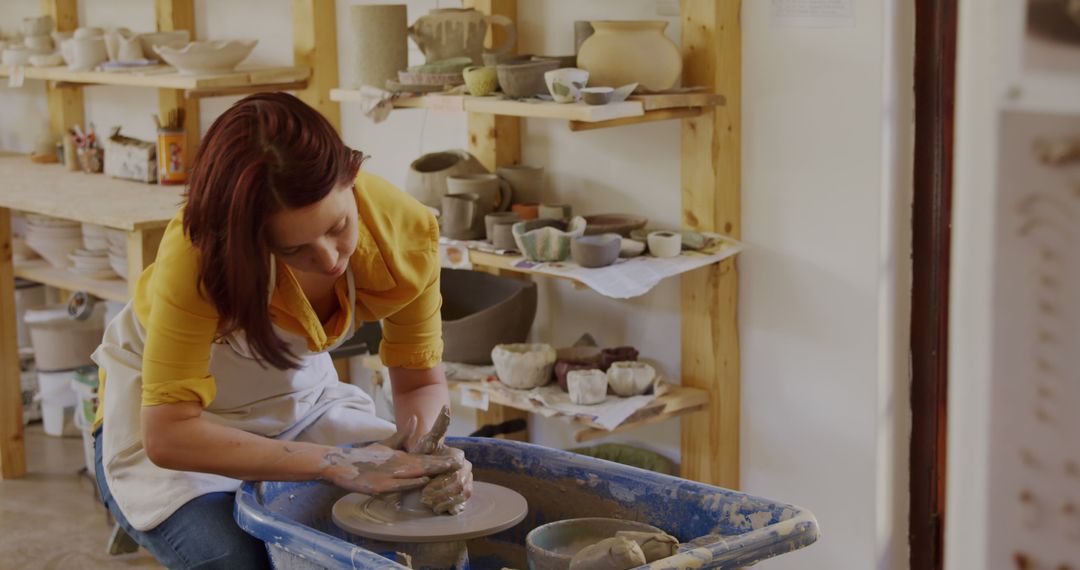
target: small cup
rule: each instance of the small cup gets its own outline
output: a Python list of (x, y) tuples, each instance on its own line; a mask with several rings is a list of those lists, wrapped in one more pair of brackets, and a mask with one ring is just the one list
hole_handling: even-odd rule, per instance
[(516, 213), (512, 212), (496, 212), (485, 215), (485, 236), (488, 242), (493, 242), (493, 228), (496, 224), (501, 222), (514, 223), (521, 220), (520, 216)]
[(660, 258), (669, 258), (677, 256), (681, 253), (682, 243), (681, 234), (673, 232), (663, 231), (657, 231), (649, 234), (647, 239), (650, 253), (654, 256)]
[(610, 102), (614, 92), (614, 88), (610, 87), (588, 87), (581, 90), (582, 98), (586, 104), (595, 106), (600, 105), (604, 105)]
[(492, 243), (495, 248), (499, 250), (517, 251), (517, 246), (513, 231), (513, 226), (518, 222), (508, 221), (499, 221), (494, 224), (492, 228)]
[(549, 92), (556, 103), (575, 103), (581, 98), (581, 90), (587, 83), (589, 76), (589, 72), (585, 70), (576, 68), (563, 68), (545, 72), (544, 77)]
[(544, 204), (539, 206), (538, 213), (539, 218), (546, 219), (567, 220), (572, 217), (572, 206), (568, 204)]
[(567, 373), (567, 382), (569, 395), (572, 402), (579, 405), (594, 405), (602, 402), (607, 398), (608, 380), (607, 374), (599, 370), (574, 370)]
[(514, 204), (511, 209), (513, 212), (518, 214), (522, 221), (534, 220), (539, 218), (539, 210), (540, 206), (537, 204)]

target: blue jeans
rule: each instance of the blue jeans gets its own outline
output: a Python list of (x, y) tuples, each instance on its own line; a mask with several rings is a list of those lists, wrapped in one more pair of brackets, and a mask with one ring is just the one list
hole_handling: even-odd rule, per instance
[(216, 492), (198, 497), (188, 502), (158, 526), (148, 531), (139, 531), (132, 528), (118, 507), (107, 485), (102, 464), (101, 428), (94, 432), (96, 474), (98, 487), (104, 504), (122, 528), (141, 546), (150, 552), (162, 564), (171, 569), (231, 569), (243, 570), (269, 568), (269, 561), (265, 545), (262, 541), (244, 532), (236, 523), (233, 515), (235, 499), (235, 493)]

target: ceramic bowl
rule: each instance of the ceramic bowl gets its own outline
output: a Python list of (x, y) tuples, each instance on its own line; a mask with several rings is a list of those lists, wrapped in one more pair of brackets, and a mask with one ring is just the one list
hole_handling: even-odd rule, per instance
[(498, 345), (525, 342), (537, 310), (537, 286), (534, 282), (473, 271), (442, 269), (440, 287), (443, 301), (441, 310), (444, 345), (443, 359), (447, 362), (483, 365), (492, 363), (492, 349)]
[(70, 266), (71, 262), (68, 256), (81, 246), (81, 237), (49, 239), (36, 238), (28, 236), (26, 240), (26, 244), (54, 267), (61, 268), (66, 268)]
[(644, 253), (646, 247), (646, 243), (624, 237), (621, 238), (620, 251), (619, 256), (625, 258), (631, 258), (639, 256)]
[(53, 29), (54, 23), (52, 16), (48, 15), (33, 17), (27, 17), (22, 19), (22, 33), (25, 37), (44, 36), (48, 36)]
[(585, 216), (587, 224), (585, 231), (585, 235), (594, 235), (610, 233), (618, 234), (623, 237), (629, 237), (633, 231), (644, 227), (647, 223), (648, 219), (644, 217), (630, 214), (619, 214), (601, 214)]
[(556, 351), (548, 344), (502, 344), (496, 346), (492, 351), (491, 356), (497, 375), (502, 382), (510, 388), (527, 390), (545, 385), (550, 382), (552, 369), (556, 360)]
[(544, 77), (548, 91), (556, 103), (575, 103), (581, 98), (581, 91), (587, 83), (589, 76), (589, 71), (576, 68), (562, 68), (545, 72)]
[(496, 70), (492, 67), (486, 67), (472, 66), (464, 69), (462, 73), (470, 94), (474, 96), (488, 96), (494, 93), (498, 88), (498, 79)]
[(552, 59), (536, 59), (520, 63), (506, 63), (498, 65), (496, 69), (499, 85), (505, 96), (513, 98), (526, 98), (535, 96), (546, 92), (546, 84), (544, 74), (559, 67), (559, 61)]
[(611, 87), (587, 87), (581, 90), (582, 98), (586, 104), (595, 106), (608, 104), (612, 99), (615, 89)]
[(182, 75), (198, 75), (230, 72), (235, 69), (238, 64), (248, 57), (259, 41), (257, 39), (243, 40), (201, 41), (192, 42), (180, 49), (159, 45), (153, 48), (155, 53), (162, 57), (166, 63), (178, 69)]
[(72, 37), (75, 39), (84, 39), (99, 38), (104, 36), (104, 29), (99, 27), (81, 27), (75, 30)]
[(563, 520), (542, 525), (529, 532), (526, 538), (526, 546), (528, 563), (531, 570), (567, 570), (574, 555), (584, 547), (615, 536), (619, 531), (634, 531), (660, 534), (662, 530), (648, 524), (629, 520), (605, 518), (578, 518)]
[(682, 236), (679, 232), (657, 231), (649, 234), (647, 241), (650, 254), (659, 258), (669, 258), (678, 256), (682, 250)]
[(573, 403), (580, 405), (594, 405), (606, 401), (608, 388), (608, 378), (605, 373), (597, 369), (588, 369), (586, 370), (572, 370), (567, 373), (568, 392)]
[(190, 41), (190, 32), (186, 30), (178, 30), (174, 31), (168, 31), (138, 34), (137, 37), (141, 44), (144, 55), (149, 58), (158, 59), (157, 53), (154, 48), (159, 46), (177, 49), (183, 49)]
[[(681, 234), (682, 238), (682, 249), (687, 250), (699, 250), (705, 246), (707, 241), (704, 235), (698, 232), (687, 230), (665, 230), (675, 232)], [(647, 242), (649, 234), (657, 230), (645, 229), (636, 229), (630, 232), (630, 238), (643, 242)]]
[(49, 54), (42, 54), (30, 56), (29, 61), (32, 66), (37, 67), (54, 67), (64, 65), (65, 62), (60, 53), (51, 53)]
[(586, 268), (597, 268), (611, 265), (619, 258), (622, 237), (617, 234), (604, 234), (600, 235), (576, 237), (571, 244), (572, 259), (579, 265)]
[(648, 363), (633, 361), (613, 362), (607, 371), (608, 382), (615, 394), (624, 397), (636, 396), (646, 393), (656, 377), (656, 370)]
[(513, 226), (513, 231), (518, 250), (530, 260), (536, 262), (552, 262), (563, 261), (570, 257), (572, 240), (583, 235), (586, 224), (583, 217), (575, 217), (568, 223), (556, 220), (542, 219), (520, 222)]

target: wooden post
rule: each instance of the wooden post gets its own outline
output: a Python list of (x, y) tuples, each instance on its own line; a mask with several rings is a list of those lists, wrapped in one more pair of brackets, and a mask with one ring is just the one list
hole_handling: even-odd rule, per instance
[(330, 100), (330, 90), (339, 87), (338, 59), (336, 31), (335, 0), (293, 0), (293, 27), (294, 65), (310, 67), (311, 71), (308, 87), (297, 92), (297, 96), (317, 110), (340, 132), (341, 128), (341, 116), (339, 104)]
[[(521, 118), (480, 113), (468, 113), (468, 120), (469, 151), (489, 170), (493, 172), (500, 166), (517, 164), (521, 162), (520, 128)], [(517, 23), (517, 0), (466, 0), (463, 5), (473, 8), (490, 15), (502, 15)], [(495, 26), (490, 32), (486, 41), (487, 46), (500, 45), (504, 40), (504, 28)], [(517, 49), (516, 45), (511, 49), (511, 53), (516, 53)]]
[(0, 317), (0, 392), (0, 458), (0, 477), (5, 479), (21, 477), (26, 473), (21, 386), (21, 374), (16, 325), (15, 294), (15, 282), (12, 243), (11, 211), (6, 208), (0, 208)]
[[(46, 88), (49, 113), (50, 133), (59, 140), (74, 124), (83, 125), (85, 120), (84, 115), (83, 94), (82, 87), (69, 85), (60, 88), (53, 82), (47, 82)], [(77, 8), (77, 0), (43, 0), (43, 10), (46, 15), (51, 15), (56, 23), (56, 30), (61, 31), (72, 31), (78, 27)]]
[[(183, 110), (185, 116), (184, 125), (187, 141), (187, 152), (185, 156), (185, 166), (190, 166), (198, 146), (201, 134), (199, 113), (200, 107), (198, 99), (187, 99), (183, 90), (169, 89), (159, 89), (159, 118), (164, 122), (173, 110)], [(193, 41), (196, 37), (194, 0), (156, 0), (155, 7), (157, 27), (158, 31), (189, 30)]]
[[(726, 98), (726, 105), (709, 109), (701, 117), (683, 119), (681, 159), (683, 227), (690, 229), (716, 231), (738, 238), (740, 233), (741, 32), (740, 27), (740, 0), (681, 0), (682, 19), (683, 85), (704, 86)], [(734, 259), (682, 276), (682, 384), (710, 391), (710, 403), (705, 412), (687, 416), (682, 422), (682, 475), (687, 478), (734, 489), (739, 487), (740, 374), (737, 317), (737, 274)]]
[(154, 262), (159, 245), (164, 233), (164, 228), (154, 228), (156, 229), (137, 230), (127, 233), (127, 256), (128, 270), (127, 281), (130, 294), (133, 298), (138, 280), (145, 268)]

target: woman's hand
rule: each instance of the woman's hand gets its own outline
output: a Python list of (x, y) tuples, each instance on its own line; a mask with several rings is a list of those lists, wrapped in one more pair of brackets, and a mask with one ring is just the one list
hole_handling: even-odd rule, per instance
[(463, 466), (463, 455), (414, 455), (395, 449), (410, 438), (416, 424), (415, 419), (386, 441), (359, 448), (333, 448), (322, 457), (325, 464), (323, 478), (347, 490), (372, 495), (400, 492), (422, 487), (432, 481), (432, 477), (460, 470)]
[(423, 488), (421, 503), (431, 508), (436, 514), (459, 514), (464, 510), (466, 501), (471, 497), (473, 480), (471, 463), (466, 460), (463, 451), (443, 445), (445, 434), (450, 422), (449, 407), (444, 407), (431, 430), (419, 439), (416, 444), (409, 449), (410, 454), (431, 457), (449, 458), (460, 465), (458, 469), (439, 475)]

